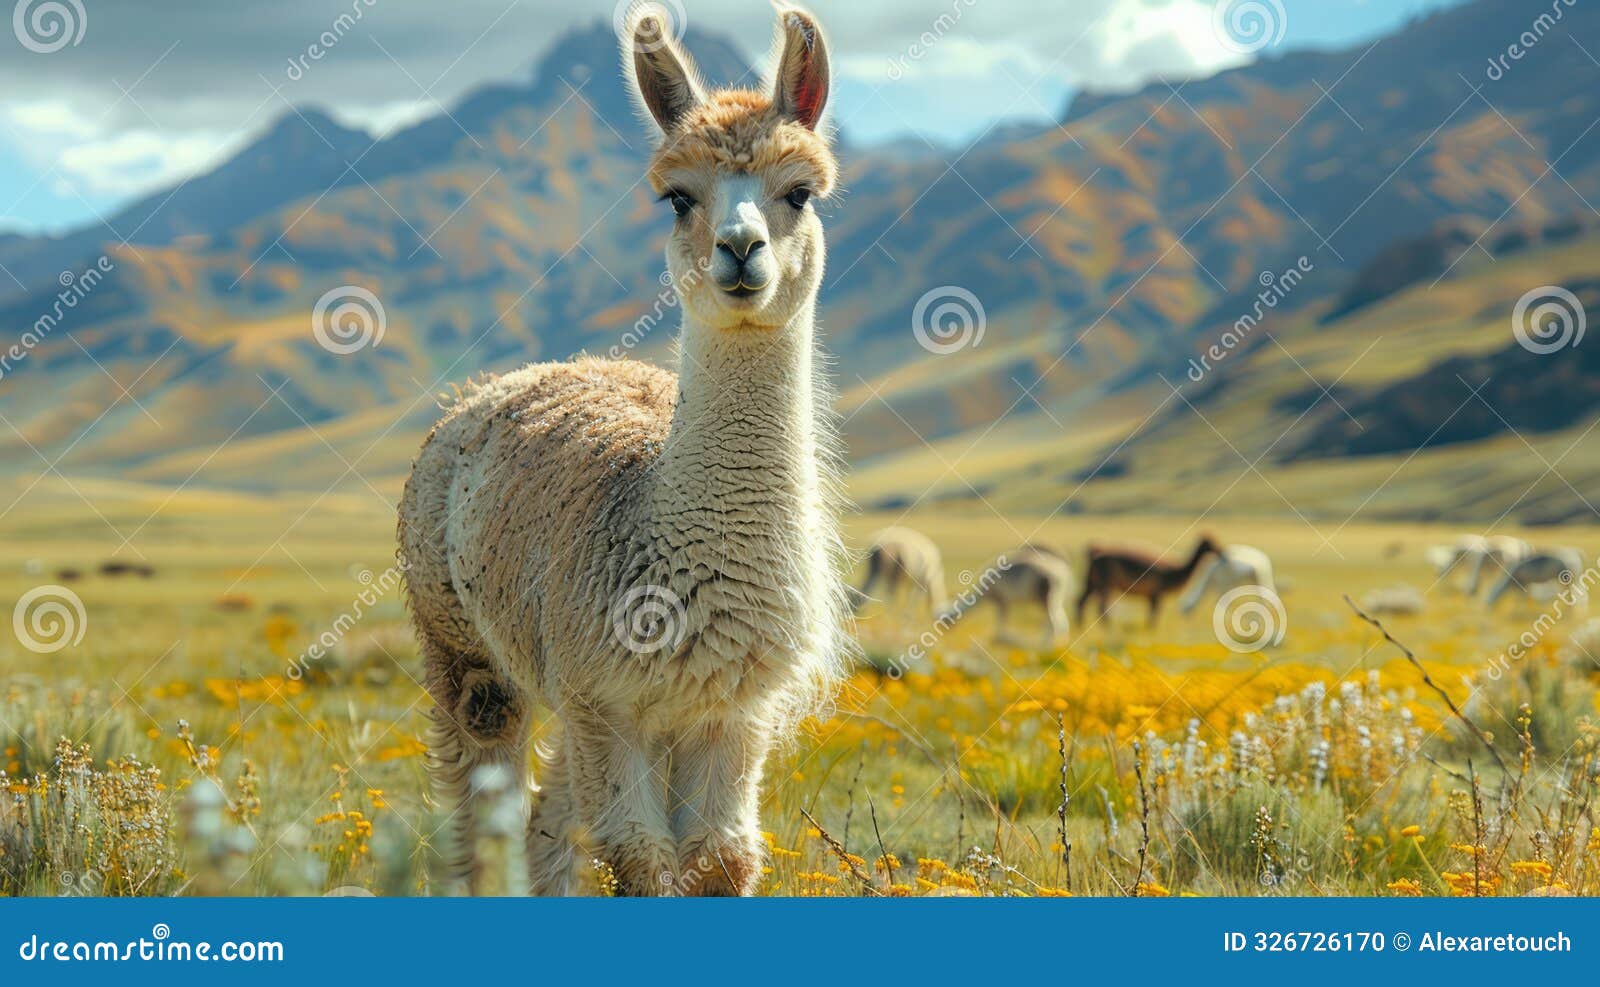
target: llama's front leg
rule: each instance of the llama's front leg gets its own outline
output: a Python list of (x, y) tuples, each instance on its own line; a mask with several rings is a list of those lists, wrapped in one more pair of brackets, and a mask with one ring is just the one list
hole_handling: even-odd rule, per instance
[(752, 724), (719, 722), (706, 724), (687, 731), (675, 744), (671, 780), (674, 803), (673, 830), (677, 833), (680, 879), (675, 893), (698, 896), (743, 896), (755, 892), (764, 858), (758, 818), (761, 771), (771, 742), (767, 730)]
[(612, 869), (618, 883), (617, 892), (628, 897), (668, 894), (677, 882), (677, 853), (667, 813), (664, 753), (651, 750), (629, 719), (574, 702), (561, 710), (567, 743), (565, 748), (574, 806), (587, 851)]

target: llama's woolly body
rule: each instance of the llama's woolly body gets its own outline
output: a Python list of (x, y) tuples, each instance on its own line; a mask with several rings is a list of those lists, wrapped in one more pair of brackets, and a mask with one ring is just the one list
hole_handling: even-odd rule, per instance
[[(838, 610), (831, 598), (835, 564), (819, 458), (769, 395), (725, 395), (731, 420), (714, 424), (703, 407), (695, 427), (672, 437), (676, 376), (639, 362), (592, 359), (536, 365), (473, 385), (434, 428), (419, 456), (402, 513), (401, 543), (409, 562), (413, 605), (424, 634), (440, 645), (484, 658), (484, 665), (555, 706), (571, 694), (636, 697), (655, 691), (673, 703), (748, 705), (747, 689), (770, 690), (777, 679), (816, 680), (827, 667), (794, 668), (791, 651), (813, 656), (837, 654), (834, 632), (816, 618)], [(670, 662), (644, 662), (620, 640), (613, 606), (631, 590), (660, 589), (684, 603), (684, 619), (665, 631), (680, 641)], [(695, 440), (700, 435), (726, 434), (737, 422), (747, 442), (737, 450)]]

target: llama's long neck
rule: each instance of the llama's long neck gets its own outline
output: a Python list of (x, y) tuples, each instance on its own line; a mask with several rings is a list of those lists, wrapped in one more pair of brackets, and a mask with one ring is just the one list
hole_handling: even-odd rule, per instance
[(1180, 567), (1173, 571), (1172, 576), (1176, 585), (1182, 585), (1188, 582), (1200, 564), (1209, 554), (1209, 549), (1202, 543), (1196, 547), (1186, 562)]
[(828, 510), (815, 389), (812, 312), (809, 305), (794, 322), (778, 330), (724, 329), (686, 323), (680, 342), (679, 395), (668, 439), (653, 472), (649, 522), (654, 542), (673, 570), (694, 572), (701, 600), (711, 612), (757, 604), (771, 615), (779, 637), (809, 638), (811, 631), (799, 626), (830, 605), (833, 591), (830, 553), (837, 543), (835, 524)]
[[(662, 509), (707, 508), (739, 515), (746, 509), (780, 507), (796, 509), (817, 501), (820, 489), (812, 316), (809, 307), (795, 322), (779, 330), (721, 329), (686, 324), (680, 340), (679, 395), (667, 443), (656, 468), (655, 505)], [(769, 519), (776, 526), (799, 519), (773, 514)]]

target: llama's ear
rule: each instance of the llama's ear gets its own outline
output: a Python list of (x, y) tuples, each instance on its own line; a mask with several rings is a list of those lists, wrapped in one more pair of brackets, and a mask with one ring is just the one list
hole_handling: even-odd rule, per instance
[(632, 84), (633, 91), (649, 116), (663, 132), (671, 131), (686, 113), (704, 101), (704, 88), (693, 60), (679, 45), (671, 33), (672, 25), (666, 12), (656, 4), (641, 4), (629, 20), (624, 46), (624, 64)]
[(826, 47), (820, 27), (810, 14), (794, 9), (780, 10), (780, 33), (781, 53), (777, 65), (773, 102), (779, 112), (813, 130), (817, 129), (822, 120), (830, 88), (830, 66)]

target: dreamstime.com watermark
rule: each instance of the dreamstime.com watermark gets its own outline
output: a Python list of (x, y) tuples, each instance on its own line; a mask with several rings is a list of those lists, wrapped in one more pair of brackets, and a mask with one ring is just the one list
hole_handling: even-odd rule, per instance
[(346, 610), (342, 613), (315, 639), (311, 645), (291, 662), (285, 673), (289, 679), (299, 680), (309, 671), (313, 663), (322, 661), (332, 652), (372, 608), (398, 588), (410, 567), (409, 561), (403, 554), (398, 556), (396, 564), (375, 575), (370, 569), (363, 569), (357, 578), (363, 587)]
[(81, 44), (87, 30), (88, 18), (87, 12), (81, 0), (16, 0), (13, 12), (14, 35), (24, 48), (37, 54), (48, 54)]
[(1315, 270), (1315, 265), (1305, 255), (1280, 274), (1265, 270), (1257, 277), (1261, 287), (1249, 312), (1243, 315), (1197, 358), (1191, 358), (1186, 375), (1191, 382), (1200, 383), (1208, 373), (1250, 339), (1268, 312), (1277, 308), (1302, 282), (1306, 276)]
[(1213, 631), (1219, 642), (1235, 653), (1250, 653), (1281, 645), (1287, 633), (1288, 621), (1286, 609), (1277, 593), (1269, 587), (1251, 584), (1234, 588), (1221, 596), (1213, 608)]
[(82, 873), (64, 871), (59, 874), (58, 881), (61, 889), (59, 893), (59, 897), (101, 897), (104, 892), (104, 875), (96, 870), (90, 869)]
[(323, 294), (314, 305), (311, 318), (313, 336), (319, 345), (328, 352), (340, 355), (351, 354), (369, 346), (376, 347), (381, 343), (387, 327), (386, 312), (379, 298), (370, 290), (360, 286), (347, 284), (331, 289)]
[(1512, 331), (1519, 345), (1529, 352), (1541, 355), (1579, 346), (1586, 332), (1586, 311), (1579, 299), (1564, 287), (1547, 284), (1523, 294), (1514, 307), (1512, 317)]
[(1283, 41), (1287, 28), (1287, 15), (1281, 0), (1216, 0), (1213, 6), (1212, 26), (1215, 37), (1223, 47), (1240, 54), (1253, 54)]
[(935, 17), (928, 29), (923, 31), (903, 52), (890, 58), (886, 76), (893, 81), (901, 81), (914, 63), (920, 62), (953, 29), (958, 25), (967, 11), (977, 7), (979, 0), (949, 0), (949, 9)]
[(958, 581), (966, 587), (942, 612), (937, 615), (934, 624), (922, 633), (904, 653), (891, 661), (885, 670), (887, 677), (899, 680), (913, 664), (922, 660), (963, 616), (969, 610), (1013, 567), (1007, 555), (1000, 555), (992, 565), (976, 576), (969, 570), (963, 570), (958, 576)]
[(1557, 580), (1562, 588), (1556, 592), (1550, 603), (1534, 622), (1504, 651), (1489, 660), (1486, 673), (1490, 679), (1496, 681), (1525, 659), (1534, 648), (1549, 635), (1568, 613), (1586, 613), (1591, 592), (1600, 582), (1600, 569), (1591, 563), (1580, 574), (1564, 568)]
[(277, 941), (224, 941), (219, 943), (178, 941), (171, 938), (171, 927), (165, 923), (156, 923), (148, 936), (124, 942), (112, 940), (91, 941), (83, 940), (53, 941), (40, 939), (36, 933), (19, 942), (18, 955), (24, 962), (178, 962), (201, 961), (238, 962), (283, 962), (285, 957), (283, 942)]
[(328, 28), (321, 33), (300, 55), (289, 59), (285, 75), (291, 81), (299, 82), (309, 72), (313, 63), (319, 62), (328, 55), (365, 16), (368, 10), (377, 5), (377, 0), (349, 0), (349, 10), (336, 16)]
[(638, 654), (651, 654), (665, 650), (675, 650), (682, 642), (687, 632), (687, 610), (681, 597), (669, 588), (657, 585), (642, 585), (630, 588), (615, 601), (609, 612), (614, 638), (625, 648)]
[(985, 309), (978, 297), (968, 289), (953, 285), (943, 285), (925, 292), (914, 305), (911, 320), (913, 334), (923, 349), (936, 355), (946, 355), (980, 345), (986, 332), (987, 320)]
[(98, 287), (106, 275), (115, 270), (115, 265), (108, 256), (103, 255), (80, 274), (69, 271), (62, 272), (57, 278), (61, 288), (56, 295), (50, 311), (39, 317), (16, 342), (0, 353), (0, 378), (11, 372), (31, 351), (52, 334), (68, 311), (73, 310)]
[(634, 43), (642, 52), (653, 52), (673, 41), (681, 42), (687, 29), (688, 21), (686, 10), (680, 0), (619, 0), (613, 10), (613, 26), (617, 36), (623, 37), (631, 24), (642, 11), (652, 9), (666, 19), (666, 32), (658, 41), (641, 45)]
[(1576, 6), (1578, 0), (1550, 0), (1548, 9), (1538, 14), (1524, 31), (1501, 53), (1488, 59), (1486, 76), (1490, 81), (1499, 82), (1510, 71), (1513, 63), (1519, 61), (1543, 41), (1547, 34), (1551, 31), (1564, 19), (1567, 10)]
[(637, 319), (629, 329), (624, 332), (619, 342), (609, 347), (608, 354), (612, 359), (618, 359), (644, 342), (661, 323), (669, 311), (682, 306), (682, 293), (690, 289), (702, 280), (711, 267), (711, 260), (706, 258), (696, 261), (696, 267), (687, 273), (680, 284), (673, 277), (670, 271), (663, 271), (659, 277), (660, 289), (651, 308)]
[(37, 654), (50, 654), (81, 643), (87, 631), (87, 612), (81, 599), (69, 588), (54, 583), (34, 588), (21, 596), (14, 607), (12, 623), (14, 634), (23, 647)]

